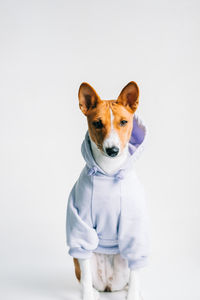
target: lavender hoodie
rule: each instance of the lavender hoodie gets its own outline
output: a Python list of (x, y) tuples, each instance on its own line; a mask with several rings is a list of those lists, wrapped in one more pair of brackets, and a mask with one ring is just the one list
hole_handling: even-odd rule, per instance
[(137, 116), (134, 116), (132, 132), (128, 147), (129, 151), (127, 160), (116, 173), (109, 175), (102, 170), (95, 162), (92, 154), (88, 132), (87, 132), (81, 148), (82, 154), (86, 164), (72, 190), (69, 196), (67, 211), (67, 243), (70, 248), (68, 253), (75, 258), (90, 258), (93, 252), (108, 254), (115, 254), (119, 253), (124, 258), (128, 260), (128, 264), (130, 269), (140, 268), (146, 265), (148, 250), (148, 226), (144, 192), (143, 188), (134, 171), (134, 162), (143, 148), (144, 141), (146, 134), (146, 129)]

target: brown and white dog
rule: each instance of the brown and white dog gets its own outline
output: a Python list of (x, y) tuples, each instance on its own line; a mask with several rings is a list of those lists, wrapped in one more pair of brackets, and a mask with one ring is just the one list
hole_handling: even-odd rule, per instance
[[(81, 110), (87, 118), (89, 134), (93, 156), (96, 162), (106, 173), (110, 174), (119, 168), (126, 160), (128, 153), (128, 146), (133, 124), (133, 117), (139, 103), (139, 89), (136, 83), (132, 81), (125, 86), (116, 100), (101, 100), (99, 96), (93, 88), (87, 83), (82, 83), (79, 90), (79, 105)], [(81, 283), (82, 289), (82, 300), (93, 300), (98, 298), (98, 291), (118, 291), (128, 287), (128, 300), (142, 300), (141, 295), (138, 274), (139, 270), (134, 270), (130, 271), (126, 260), (121, 257), (120, 254), (110, 255), (94, 253), (91, 259), (74, 259), (75, 269), (76, 276)]]

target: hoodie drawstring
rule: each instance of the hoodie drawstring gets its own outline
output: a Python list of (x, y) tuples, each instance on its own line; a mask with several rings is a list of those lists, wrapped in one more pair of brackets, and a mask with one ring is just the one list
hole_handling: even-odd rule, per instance
[(92, 176), (96, 175), (96, 174), (98, 170), (96, 166), (92, 166), (94, 167), (89, 168), (87, 174), (88, 176)]
[(114, 176), (117, 181), (119, 180), (123, 180), (125, 176), (125, 170), (124, 169), (120, 169)]
[[(125, 171), (124, 169), (120, 169), (113, 177), (115, 178), (113, 179), (117, 181), (119, 180), (123, 180), (125, 176)], [(90, 176), (95, 176), (98, 171), (98, 168), (95, 166), (90, 167), (92, 168), (88, 168), (87, 175)]]

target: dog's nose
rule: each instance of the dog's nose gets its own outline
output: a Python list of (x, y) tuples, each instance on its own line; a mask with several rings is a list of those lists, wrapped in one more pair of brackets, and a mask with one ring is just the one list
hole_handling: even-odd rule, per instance
[(117, 156), (117, 155), (119, 152), (119, 148), (114, 146), (110, 148), (106, 148), (106, 152), (109, 156), (113, 157)]

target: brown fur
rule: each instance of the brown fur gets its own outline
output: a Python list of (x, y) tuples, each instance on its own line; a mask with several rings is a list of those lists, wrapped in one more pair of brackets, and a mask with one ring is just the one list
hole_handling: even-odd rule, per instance
[(80, 281), (81, 277), (81, 273), (80, 266), (78, 260), (79, 259), (74, 258), (73, 261), (74, 261), (75, 273), (76, 276), (79, 281)]
[[(109, 109), (110, 105), (109, 101), (102, 101), (101, 99), (101, 101), (96, 108), (93, 109), (89, 112), (87, 116), (88, 124), (88, 129), (91, 137), (94, 142), (95, 142), (99, 149), (103, 150), (102, 147), (103, 142), (104, 140), (107, 136), (110, 131), (111, 126), (110, 121), (110, 111)], [(93, 122), (96, 121), (98, 121), (100, 118), (104, 126), (102, 129), (97, 129), (93, 126)]]

